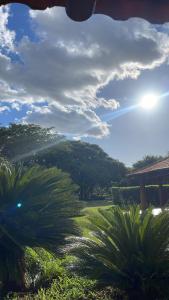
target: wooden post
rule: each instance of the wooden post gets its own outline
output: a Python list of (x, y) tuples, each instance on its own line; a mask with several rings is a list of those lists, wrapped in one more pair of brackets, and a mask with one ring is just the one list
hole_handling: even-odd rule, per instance
[(146, 185), (142, 184), (140, 186), (140, 205), (142, 210), (144, 210), (148, 207), (148, 203), (146, 197), (146, 193), (145, 186)]
[(159, 186), (159, 198), (160, 208), (162, 208), (165, 203), (163, 195), (163, 186), (161, 183)]

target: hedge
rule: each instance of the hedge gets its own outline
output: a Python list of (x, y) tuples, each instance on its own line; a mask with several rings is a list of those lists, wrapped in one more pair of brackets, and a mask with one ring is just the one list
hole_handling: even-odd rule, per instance
[[(140, 202), (140, 186), (130, 186), (128, 187), (113, 187), (111, 188), (113, 203), (116, 204), (120, 205), (139, 204)], [(159, 202), (159, 186), (157, 185), (149, 185), (145, 186), (146, 192), (148, 203), (156, 207), (159, 207), (160, 203)], [(163, 192), (168, 203), (169, 197), (169, 185), (163, 185)]]

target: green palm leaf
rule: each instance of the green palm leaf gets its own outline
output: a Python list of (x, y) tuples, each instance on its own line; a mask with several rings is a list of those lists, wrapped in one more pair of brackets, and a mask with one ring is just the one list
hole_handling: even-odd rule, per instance
[(129, 299), (168, 299), (169, 295), (169, 291), (168, 287), (169, 281), (169, 212), (163, 212), (157, 216), (153, 216), (151, 208), (141, 215), (139, 207), (131, 207), (128, 211), (124, 211), (118, 207), (107, 210), (99, 209), (98, 211), (92, 212), (87, 216), (86, 226), (90, 232), (88, 238), (72, 238), (68, 250), (77, 257), (73, 267), (75, 271), (96, 279), (102, 284), (107, 285), (114, 285), (128, 292)]
[(72, 182), (69, 176), (61, 171), (55, 168), (46, 169), (38, 166), (35, 166), (29, 169), (25, 169), (22, 167), (14, 167), (1, 162), (0, 167), (0, 280), (3, 284), (8, 286), (7, 289), (13, 289), (13, 286), (24, 287), (24, 250), (26, 246), (33, 247), (42, 247), (51, 251), (56, 251), (58, 247), (65, 242), (65, 237), (76, 232), (72, 218), (78, 215), (80, 206), (76, 194), (77, 187)]

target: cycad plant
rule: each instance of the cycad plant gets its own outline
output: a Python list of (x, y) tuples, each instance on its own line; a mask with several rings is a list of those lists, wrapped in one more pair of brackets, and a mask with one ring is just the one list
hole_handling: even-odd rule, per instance
[(113, 207), (107, 210), (101, 209), (95, 212), (91, 212), (88, 216), (85, 226), (88, 230), (88, 237), (74, 238), (69, 246), (69, 251), (77, 257), (77, 259), (74, 264), (74, 269), (79, 272), (92, 278), (97, 279), (100, 284), (110, 286), (114, 286), (119, 288), (127, 293), (129, 299), (136, 300), (150, 300), (169, 299), (169, 212), (163, 212), (156, 216), (152, 215), (152, 210), (150, 209), (141, 214), (139, 207), (131, 207), (125, 211), (117, 207)]
[(55, 252), (60, 245), (64, 243), (65, 236), (75, 232), (75, 228), (72, 219), (78, 212), (79, 203), (75, 195), (76, 187), (72, 182), (68, 175), (55, 168), (46, 169), (37, 166), (27, 169), (20, 167), (15, 167), (8, 164), (2, 163), (0, 167), (0, 282), (6, 290), (25, 289), (25, 270), (24, 251), (26, 246), (33, 247), (42, 247), (50, 251)]

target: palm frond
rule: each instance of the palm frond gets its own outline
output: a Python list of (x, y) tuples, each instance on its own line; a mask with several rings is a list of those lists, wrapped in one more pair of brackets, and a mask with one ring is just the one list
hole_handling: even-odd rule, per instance
[(101, 283), (107, 285), (116, 285), (122, 289), (127, 290), (132, 299), (134, 293), (134, 299), (164, 299), (157, 296), (162, 295), (169, 295), (169, 290), (163, 286), (169, 283), (169, 212), (163, 212), (157, 216), (153, 216), (152, 209), (148, 209), (144, 214), (140, 214), (140, 207), (133, 206), (126, 211), (124, 211), (118, 207), (113, 207), (108, 210), (99, 209), (98, 211), (92, 212), (88, 215), (86, 225), (90, 232), (88, 238), (72, 238), (68, 247), (70, 253), (77, 257), (73, 266), (74, 270), (88, 276), (96, 279)]
[[(55, 252), (59, 246), (65, 243), (65, 236), (78, 232), (72, 219), (79, 214), (80, 204), (76, 195), (77, 186), (73, 184), (68, 174), (63, 173), (62, 171), (55, 168), (46, 169), (39, 166), (35, 166), (27, 170), (21, 166), (13, 166), (0, 164), (0, 263), (2, 267), (1, 271), (0, 280), (1, 280), (2, 274), (6, 274), (3, 281), (9, 279), (9, 273), (14, 275), (14, 270), (19, 270), (19, 265), (17, 266), (20, 257), (22, 261), (24, 254), (24, 250), (26, 246), (33, 247), (41, 247)], [(10, 266), (9, 262), (11, 256), (14, 263)], [(6, 272), (2, 271), (6, 268)], [(17, 260), (15, 261), (16, 256)]]

